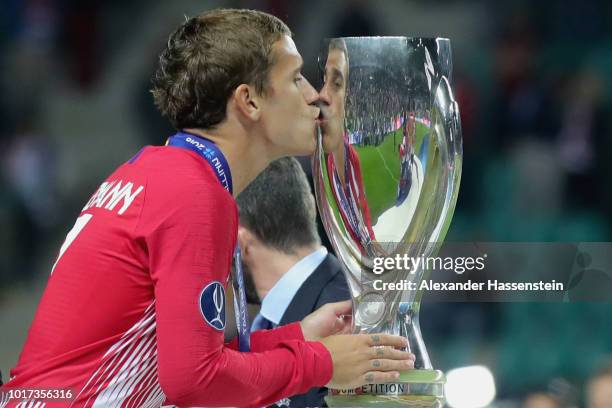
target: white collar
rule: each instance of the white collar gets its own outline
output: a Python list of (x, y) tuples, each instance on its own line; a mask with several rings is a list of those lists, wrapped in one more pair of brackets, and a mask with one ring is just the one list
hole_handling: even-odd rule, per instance
[(326, 247), (321, 247), (303, 258), (290, 268), (272, 288), (263, 299), (260, 314), (274, 324), (278, 325), (290, 303), (297, 292), (302, 285), (323, 261), (328, 253)]

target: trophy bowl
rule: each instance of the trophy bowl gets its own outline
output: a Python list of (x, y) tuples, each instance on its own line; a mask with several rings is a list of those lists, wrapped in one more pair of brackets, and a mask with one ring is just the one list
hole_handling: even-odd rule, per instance
[[(320, 93), (321, 118), (318, 135), (318, 144), (312, 165), (317, 203), (326, 230), (343, 267), (353, 302), (353, 332), (358, 333), (388, 333), (408, 337), (410, 351), (416, 355), (415, 369), (401, 374), (399, 380), (391, 384), (372, 384), (352, 390), (331, 390), (326, 400), (330, 406), (442, 406), (444, 402), (444, 374), (433, 368), (421, 335), (418, 318), (421, 295), (418, 286), (428, 272), (423, 267), (405, 268), (385, 260), (401, 257), (427, 257), (435, 255), (448, 230), (457, 198), (461, 172), (462, 146), (459, 112), (451, 88), (451, 49), (449, 40), (439, 38), (375, 37), (348, 37), (323, 40), (318, 62), (324, 80)], [(403, 282), (406, 290), (389, 290), (387, 284)]]

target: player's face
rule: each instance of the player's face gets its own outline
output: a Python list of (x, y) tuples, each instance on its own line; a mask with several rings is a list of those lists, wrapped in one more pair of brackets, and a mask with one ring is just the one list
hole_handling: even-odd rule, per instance
[(345, 105), (346, 89), (348, 77), (348, 66), (346, 57), (343, 51), (338, 49), (333, 49), (329, 51), (326, 63), (324, 77), (324, 83), (319, 95), (322, 113), (321, 128), (323, 135), (323, 146), (325, 152), (335, 152), (342, 144), (342, 136), (344, 131)]
[(303, 61), (292, 39), (285, 35), (273, 45), (272, 52), (274, 63), (270, 69), (268, 85), (263, 103), (262, 118), (272, 155), (279, 157), (291, 155), (309, 155), (314, 152), (316, 144), (315, 132), (320, 110), (315, 104), (318, 100), (318, 95), (316, 91), (301, 73)]

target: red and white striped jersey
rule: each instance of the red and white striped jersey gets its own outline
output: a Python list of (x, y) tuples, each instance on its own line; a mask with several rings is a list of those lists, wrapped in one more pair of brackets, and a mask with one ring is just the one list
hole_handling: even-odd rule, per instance
[[(237, 231), (237, 209), (233, 198), (219, 183), (209, 165), (194, 152), (174, 147), (146, 147), (137, 156), (117, 169), (98, 189), (86, 204), (60, 250), (18, 362), (9, 380), (0, 390), (0, 407), (160, 407), (163, 403), (181, 406), (261, 406), (327, 383), (332, 375), (331, 358), (322, 343), (304, 341), (299, 324), (252, 335), (250, 353), (242, 353), (222, 342), (225, 319), (225, 294)], [(72, 399), (35, 398), (31, 390), (71, 390)], [(27, 390), (31, 398), (23, 398)]]

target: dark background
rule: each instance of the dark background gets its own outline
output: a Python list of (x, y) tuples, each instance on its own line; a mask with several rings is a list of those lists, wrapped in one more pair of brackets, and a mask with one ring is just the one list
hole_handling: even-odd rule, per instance
[[(612, 32), (612, 5), (605, 1), (345, 1), (120, 1), (2, 0), (0, 4), (0, 367), (6, 379), (8, 368), (14, 365), (57, 250), (85, 202), (106, 175), (146, 144), (162, 144), (172, 129), (156, 112), (147, 88), (168, 34), (187, 16), (218, 6), (254, 7), (276, 14), (289, 24), (305, 60), (305, 75), (316, 85), (319, 81), (316, 60), (320, 38), (335, 36), (374, 35), (439, 36), (451, 38), (454, 55), (454, 89), (461, 111), (464, 145), (464, 165), (458, 204), (448, 239), (458, 241), (610, 241), (612, 215), (611, 160)], [(485, 365), (494, 373), (499, 401), (520, 401), (532, 391), (547, 390), (569, 401), (580, 401), (585, 381), (612, 351), (612, 304), (602, 303), (540, 304), (536, 303), (424, 304), (421, 321), (434, 366), (444, 370), (475, 364)]]

